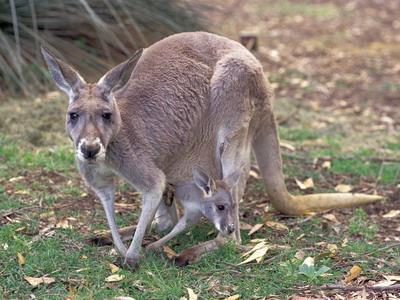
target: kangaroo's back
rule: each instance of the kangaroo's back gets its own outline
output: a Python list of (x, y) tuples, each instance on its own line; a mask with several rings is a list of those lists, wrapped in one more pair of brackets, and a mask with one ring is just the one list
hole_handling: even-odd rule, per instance
[[(130, 143), (137, 141), (146, 145), (159, 166), (167, 173), (167, 177), (186, 176), (190, 177), (192, 165), (205, 165), (213, 176), (217, 176), (218, 171), (210, 161), (215, 161), (215, 147), (218, 139), (216, 129), (220, 121), (233, 116), (229, 112), (239, 111), (240, 114), (249, 109), (249, 104), (244, 105), (242, 98), (222, 99), (228, 103), (219, 101), (217, 94), (225, 88), (220, 84), (230, 84), (226, 88), (232, 90), (231, 85), (236, 84), (246, 85), (248, 82), (241, 82), (241, 75), (232, 74), (232, 67), (239, 62), (236, 72), (241, 72), (242, 61), (250, 60), (254, 63), (255, 59), (242, 45), (229, 39), (212, 34), (202, 32), (177, 34), (162, 40), (145, 49), (132, 74), (126, 86), (115, 95), (121, 115), (123, 127), (121, 133), (130, 138)], [(218, 80), (219, 76), (225, 76), (225, 82)], [(226, 64), (225, 69), (220, 66), (221, 61)]]

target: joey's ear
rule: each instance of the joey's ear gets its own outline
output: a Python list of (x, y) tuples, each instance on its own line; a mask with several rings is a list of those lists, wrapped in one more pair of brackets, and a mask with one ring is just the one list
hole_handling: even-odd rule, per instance
[(70, 102), (78, 93), (79, 89), (81, 89), (86, 83), (79, 73), (70, 66), (64, 62), (57, 58), (45, 47), (41, 46), (41, 51), (50, 73), (56, 85), (70, 97)]
[(105, 94), (111, 93), (111, 91), (116, 90), (122, 88), (126, 84), (130, 77), (133, 70), (142, 54), (143, 50), (144, 49), (140, 49), (129, 59), (123, 62), (115, 67), (109, 71), (98, 81), (97, 85), (102, 89)]
[(201, 169), (197, 167), (196, 166), (193, 170), (193, 176), (195, 184), (203, 191), (206, 196), (211, 196), (213, 190), (215, 186), (215, 183), (212, 178), (209, 177), (206, 173), (206, 172)]

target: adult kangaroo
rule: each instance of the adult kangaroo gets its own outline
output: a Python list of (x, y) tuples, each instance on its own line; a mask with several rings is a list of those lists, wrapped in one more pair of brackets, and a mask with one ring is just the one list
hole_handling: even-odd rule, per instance
[[(88, 83), (69, 65), (53, 56), (49, 51), (43, 48), (42, 52), (54, 81), (69, 97), (66, 127), (75, 148), (78, 168), (85, 181), (99, 197), (103, 205), (115, 245), (128, 264), (135, 265), (139, 262), (143, 237), (159, 206), (166, 183), (176, 184), (192, 180), (192, 166), (199, 166), (214, 178), (222, 178), (218, 160), (218, 145), (227, 141), (234, 146), (223, 163), (228, 173), (244, 156), (249, 163), (251, 148), (255, 154), (273, 206), (283, 213), (297, 215), (311, 211), (358, 205), (377, 201), (382, 197), (356, 194), (327, 194), (300, 196), (293, 196), (288, 193), (284, 182), (277, 130), (271, 103), (272, 93), (264, 76), (261, 64), (247, 49), (235, 41), (211, 33), (196, 32), (172, 35), (137, 53), (133, 57), (110, 70), (96, 83)], [(141, 212), (133, 240), (127, 250), (120, 237), (114, 218), (114, 176), (120, 176), (143, 194)], [(246, 173), (236, 193), (236, 200), (242, 196)]]

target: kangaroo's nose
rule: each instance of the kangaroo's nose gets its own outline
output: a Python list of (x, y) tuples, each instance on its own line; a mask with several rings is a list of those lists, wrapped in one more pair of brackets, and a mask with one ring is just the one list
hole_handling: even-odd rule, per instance
[(100, 149), (100, 144), (98, 143), (85, 143), (81, 145), (81, 149), (80, 150), (82, 153), (85, 159), (94, 159), (97, 154), (99, 153)]
[(231, 234), (235, 231), (235, 227), (234, 224), (228, 224), (227, 229), (228, 233)]

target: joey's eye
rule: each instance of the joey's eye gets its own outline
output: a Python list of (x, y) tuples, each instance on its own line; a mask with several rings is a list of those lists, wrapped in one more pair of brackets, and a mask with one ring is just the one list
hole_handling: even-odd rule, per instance
[(207, 195), (208, 193), (209, 195), (210, 189), (208, 186), (205, 186), (204, 189)]
[(224, 205), (217, 205), (218, 210), (222, 211), (226, 208), (225, 207)]
[(70, 115), (69, 116), (70, 120), (72, 120), (73, 121), (78, 119), (79, 115), (76, 113), (72, 112), (68, 114)]
[(112, 115), (113, 114), (109, 112), (106, 112), (102, 113), (102, 118), (106, 120), (110, 120)]

